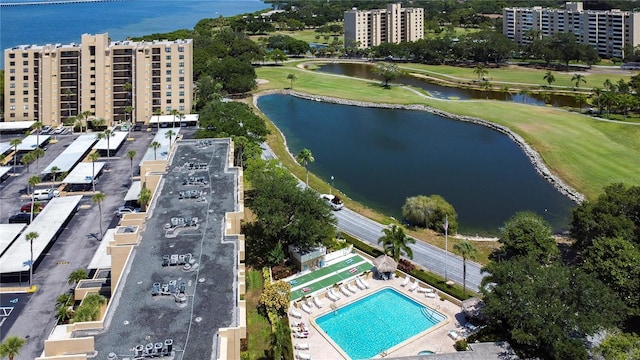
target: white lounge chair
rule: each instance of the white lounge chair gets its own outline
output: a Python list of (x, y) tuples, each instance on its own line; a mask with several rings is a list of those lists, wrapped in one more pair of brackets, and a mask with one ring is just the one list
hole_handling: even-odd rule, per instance
[(313, 311), (312, 310), (306, 303), (302, 303), (301, 307), (303, 311), (304, 311), (309, 314)]
[(340, 292), (346, 296), (348, 297), (351, 296), (351, 292), (346, 289), (344, 285), (341, 285), (339, 288)]
[(407, 285), (409, 283), (410, 279), (408, 276), (407, 276), (400, 285), (403, 287)]
[(294, 345), (295, 349), (302, 350), (309, 350), (309, 344), (307, 343), (297, 343)]
[(418, 286), (417, 291), (417, 293), (424, 293), (422, 292), (426, 293), (428, 288), (426, 288)]
[(337, 301), (341, 299), (341, 296), (337, 293), (332, 290), (334, 289), (329, 289), (328, 293), (327, 293), (329, 298), (333, 301)]
[(361, 278), (361, 281), (366, 288), (368, 289), (370, 287), (368, 282), (363, 278)]
[(417, 279), (416, 281), (414, 281), (409, 289), (407, 290), (412, 291), (413, 291), (417, 289), (418, 285)]
[(294, 336), (296, 338), (304, 339), (308, 338), (308, 332), (304, 332), (294, 331), (293, 337)]
[(317, 306), (315, 307), (322, 308), (323, 306), (323, 304), (320, 299), (316, 296), (313, 298), (314, 304)]
[(311, 360), (311, 356), (309, 354), (298, 351), (296, 351), (296, 358), (302, 360)]
[(432, 292), (426, 292), (425, 296), (428, 298), (435, 298), (437, 297), (436, 293)]
[(357, 292), (357, 287), (355, 286), (351, 283), (347, 284), (347, 289), (354, 294)]
[(366, 287), (362, 282), (360, 278), (356, 278), (355, 283), (356, 281), (356, 285), (359, 289), (364, 290), (366, 289)]
[(461, 337), (456, 330), (450, 330), (448, 333), (448, 335), (451, 339), (456, 340), (460, 339)]
[(302, 313), (297, 310), (296, 308), (292, 307), (290, 310), (290, 315), (296, 318), (302, 318)]

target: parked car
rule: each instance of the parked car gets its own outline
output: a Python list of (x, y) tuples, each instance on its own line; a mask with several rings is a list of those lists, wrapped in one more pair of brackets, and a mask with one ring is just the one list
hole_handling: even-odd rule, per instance
[(32, 195), (35, 200), (49, 200), (55, 197), (59, 197), (60, 195), (59, 191), (58, 190), (46, 189), (36, 189)]
[(135, 124), (133, 127), (133, 131), (140, 131), (142, 130), (142, 126), (139, 124)]
[[(43, 210), (47, 203), (45, 202), (35, 202), (34, 205), (33, 209), (34, 213), (37, 213)], [(21, 206), (20, 211), (23, 213), (29, 213), (31, 210), (31, 202), (28, 203)]]
[(120, 206), (115, 212), (116, 215), (121, 216), (128, 214), (136, 213), (140, 212), (140, 209), (134, 208), (130, 206)]
[[(9, 222), (10, 224), (19, 223), (30, 224), (31, 220), (31, 214), (27, 213), (17, 213), (9, 218)], [(34, 216), (35, 218), (35, 213)]]
[(41, 134), (47, 134), (52, 130), (51, 126), (44, 126), (41, 131)]
[(321, 194), (320, 196), (326, 203), (328, 205), (335, 211), (340, 210), (344, 207), (344, 205), (342, 201), (338, 196), (327, 194)]

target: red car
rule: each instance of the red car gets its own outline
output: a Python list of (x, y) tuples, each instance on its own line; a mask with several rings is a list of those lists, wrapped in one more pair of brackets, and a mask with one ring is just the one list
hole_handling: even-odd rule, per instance
[[(43, 210), (43, 209), (46, 205), (46, 203), (40, 202), (36, 202), (35, 204), (34, 202), (34, 207), (33, 209), (34, 213), (37, 213)], [(23, 212), (29, 213), (31, 210), (31, 203), (28, 203), (21, 206), (20, 211)]]

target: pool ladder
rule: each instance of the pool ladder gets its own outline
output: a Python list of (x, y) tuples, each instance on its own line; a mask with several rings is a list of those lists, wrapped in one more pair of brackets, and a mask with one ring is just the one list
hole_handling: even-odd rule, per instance
[(435, 321), (436, 320), (433, 314), (433, 310), (432, 312), (429, 312), (429, 308), (427, 307), (423, 307), (421, 310), (422, 314), (427, 318), (433, 321)]
[(334, 315), (337, 314), (338, 307), (337, 306), (335, 303), (331, 303), (330, 306), (334, 313)]

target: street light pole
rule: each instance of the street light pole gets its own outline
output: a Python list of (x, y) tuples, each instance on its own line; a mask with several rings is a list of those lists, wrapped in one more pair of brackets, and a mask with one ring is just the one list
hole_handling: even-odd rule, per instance
[(334, 176), (331, 176), (331, 184), (330, 191), (330, 195), (332, 195), (332, 189), (334, 186)]
[(447, 262), (448, 254), (448, 215), (445, 215), (445, 221), (444, 225), (445, 235), (445, 282), (449, 281), (448, 280)]

